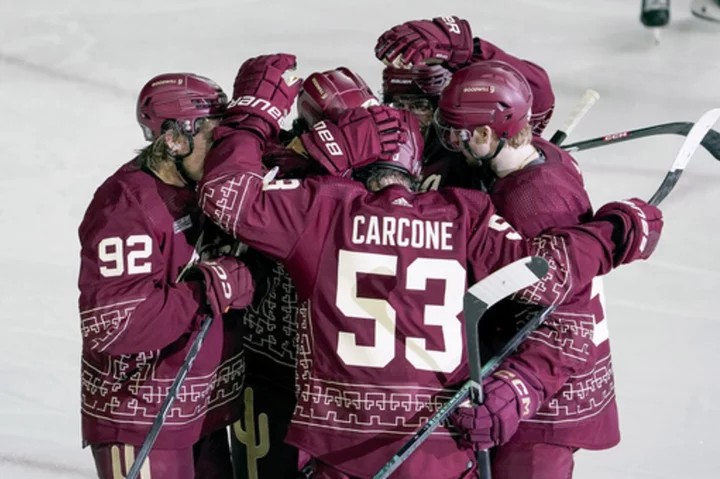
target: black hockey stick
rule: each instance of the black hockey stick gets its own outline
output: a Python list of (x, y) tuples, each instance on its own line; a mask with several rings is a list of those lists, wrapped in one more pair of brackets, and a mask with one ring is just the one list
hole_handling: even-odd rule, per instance
[(136, 479), (158, 436), (176, 396), (186, 377), (213, 322), (213, 317), (209, 314), (203, 321), (200, 329), (197, 335), (193, 341), (184, 361), (175, 379), (172, 384), (164, 401), (136, 458), (125, 479)]
[[(530, 257), (529, 261), (525, 259), (513, 263), (505, 268), (511, 268), (505, 273), (505, 277), (496, 281), (479, 281), (465, 293), (463, 311), (465, 320), (470, 380), (477, 384), (471, 391), (471, 400), (474, 406), (480, 406), (483, 402), (482, 376), (478, 327), (480, 319), (490, 307), (512, 293), (523, 289), (539, 280), (547, 274), (549, 267), (547, 261), (540, 257)], [(491, 470), (489, 450), (476, 451), (478, 472), (481, 479), (491, 479)]]
[[(720, 140), (720, 134), (711, 129), (720, 118), (720, 108), (716, 108), (708, 111), (696, 122), (686, 134), (687, 136), (661, 184), (648, 202), (656, 207), (665, 199), (675, 186), (691, 158), (710, 133), (715, 133)], [(719, 141), (716, 146), (720, 147)]]
[[(656, 125), (638, 129), (615, 133), (599, 137), (572, 143), (562, 147), (568, 152), (582, 151), (599, 147), (657, 135), (674, 134), (683, 136), (687, 136), (691, 130), (694, 124), (691, 122), (676, 122)], [(720, 133), (714, 130), (709, 130), (706, 135), (702, 140), (701, 144), (715, 159), (720, 160)]]
[[(401, 465), (463, 402), (469, 399), (477, 400), (482, 398), (481, 380), (490, 375), (546, 318), (554, 308), (545, 308), (523, 326), (500, 351), (484, 367), (480, 366), (478, 326), (481, 317), (492, 306), (504, 298), (533, 284), (547, 273), (548, 265), (544, 259), (537, 257), (526, 257), (502, 268), (477, 283), (466, 292), (464, 299), (464, 313), (468, 342), (468, 353), (470, 360), (471, 380), (465, 383), (455, 395), (418, 430), (384, 466), (374, 475), (372, 479), (385, 479)], [(479, 451), (484, 456), (487, 451)], [(487, 464), (489, 465), (489, 454)]]

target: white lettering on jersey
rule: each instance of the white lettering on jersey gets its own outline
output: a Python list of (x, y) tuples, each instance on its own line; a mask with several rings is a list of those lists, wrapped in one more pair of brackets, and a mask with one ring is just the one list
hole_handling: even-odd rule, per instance
[[(108, 237), (101, 240), (98, 245), (98, 254), (99, 272), (104, 277), (115, 277), (123, 275), (126, 271), (128, 275), (144, 274), (152, 272), (152, 264), (149, 260), (153, 249), (153, 243), (152, 238), (148, 235), (130, 235), (124, 241), (119, 237)], [(128, 251), (125, 253), (124, 246)], [(139, 250), (137, 246), (141, 247)]]
[(362, 244), (380, 246), (394, 246), (449, 251), (453, 249), (452, 242), (452, 222), (445, 222), (403, 218), (398, 218), (387, 216), (380, 217), (372, 215), (368, 216), (358, 215), (353, 218), (353, 224), (351, 240), (353, 244)]

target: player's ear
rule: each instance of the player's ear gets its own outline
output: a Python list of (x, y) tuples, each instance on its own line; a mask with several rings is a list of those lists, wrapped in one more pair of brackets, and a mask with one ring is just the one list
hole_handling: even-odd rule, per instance
[(474, 144), (478, 145), (489, 144), (492, 138), (492, 130), (487, 126), (476, 127), (471, 140)]

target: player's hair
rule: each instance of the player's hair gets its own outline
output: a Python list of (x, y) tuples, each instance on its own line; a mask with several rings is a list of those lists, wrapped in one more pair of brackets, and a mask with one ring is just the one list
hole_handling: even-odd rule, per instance
[(533, 133), (533, 125), (529, 124), (523, 127), (518, 133), (511, 137), (507, 141), (507, 145), (513, 148), (517, 148), (526, 144), (528, 144), (532, 141)]
[(411, 191), (415, 192), (419, 190), (420, 182), (414, 177), (404, 170), (387, 166), (382, 164), (373, 164), (359, 169), (353, 172), (353, 178), (358, 181), (362, 182), (368, 189), (372, 190), (371, 186), (376, 185), (378, 191), (392, 184), (399, 184), (405, 186)]
[(168, 161), (174, 161), (174, 157), (165, 139), (164, 133), (171, 130), (174, 141), (179, 141), (184, 135), (176, 121), (170, 120), (166, 120), (162, 126), (161, 134), (145, 147), (137, 151), (137, 156), (136, 160), (139, 166), (149, 170), (156, 170), (161, 163)]

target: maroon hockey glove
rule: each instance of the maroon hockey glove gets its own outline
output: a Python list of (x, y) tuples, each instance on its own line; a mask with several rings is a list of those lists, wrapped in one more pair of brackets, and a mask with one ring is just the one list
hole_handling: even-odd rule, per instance
[[(288, 83), (283, 76), (287, 70), (295, 69), (295, 56), (288, 54), (275, 54), (255, 57), (248, 60), (241, 66), (235, 78), (233, 92), (233, 99), (228, 105), (226, 124), (236, 123), (242, 120), (243, 126), (254, 130), (265, 139), (276, 136), (280, 130), (282, 122), (289, 113), (301, 85), (298, 78)], [(257, 121), (258, 117), (264, 121)]]
[(594, 219), (611, 220), (615, 225), (613, 240), (617, 249), (613, 261), (615, 267), (632, 262), (639, 259), (645, 260), (651, 256), (655, 249), (659, 240), (664, 223), (661, 210), (640, 199), (634, 198), (629, 200), (609, 203), (601, 207), (597, 212)]
[(254, 285), (250, 271), (243, 262), (236, 258), (227, 256), (199, 263), (190, 268), (186, 276), (186, 280), (202, 280), (205, 286), (206, 296), (211, 311), (215, 318), (219, 317), (230, 309), (241, 309), (247, 307), (253, 299)]
[(432, 20), (421, 20), (406, 22), (387, 31), (380, 36), (375, 47), (375, 53), (377, 58), (395, 66), (409, 68), (416, 64), (430, 60), (437, 60), (445, 62), (452, 69), (457, 69), (467, 64), (471, 59), (473, 52), (473, 39), (471, 29), (468, 22), (455, 16), (436, 17)]
[(341, 176), (346, 174), (350, 171), (380, 160), (391, 161), (394, 154), (398, 152), (401, 144), (408, 140), (408, 129), (418, 125), (408, 120), (404, 111), (384, 106), (372, 106), (368, 108), (358, 107), (347, 111), (338, 118), (337, 125), (327, 121), (318, 122), (308, 133), (301, 135), (301, 140), (307, 153), (331, 174)]
[(540, 405), (542, 388), (533, 387), (535, 382), (527, 375), (514, 370), (499, 370), (483, 382), (484, 398), (484, 403), (477, 407), (462, 406), (450, 416), (450, 422), (460, 434), (458, 442), (461, 447), (476, 450), (481, 450), (504, 444), (509, 441), (513, 434), (517, 431), (520, 421), (532, 416)]

